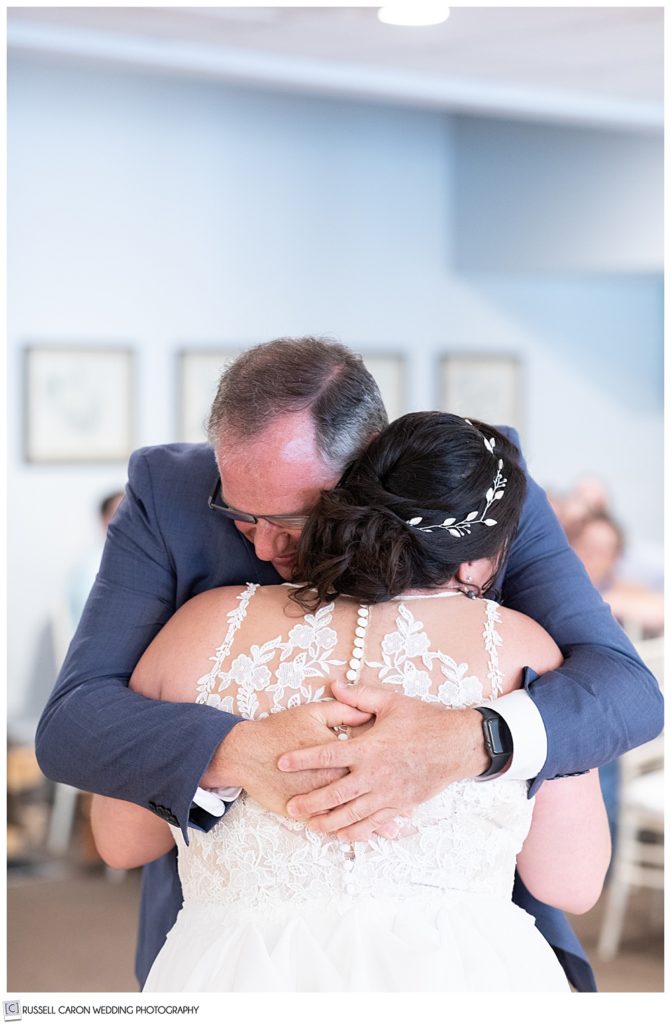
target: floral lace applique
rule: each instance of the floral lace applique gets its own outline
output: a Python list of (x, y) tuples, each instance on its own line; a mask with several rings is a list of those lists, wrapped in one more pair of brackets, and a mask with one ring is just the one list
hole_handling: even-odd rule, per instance
[[(333, 674), (332, 669), (341, 667), (346, 663), (342, 660), (330, 657), (338, 641), (337, 633), (330, 626), (334, 608), (333, 603), (321, 608), (314, 614), (305, 614), (303, 623), (293, 626), (289, 633), (287, 641), (276, 645), (281, 652), (280, 663), (276, 672), (276, 682), (267, 689), (273, 697), (272, 713), (301, 703), (320, 700), (324, 695), (324, 686), (314, 689), (305, 682), (311, 678), (329, 679)], [(287, 690), (294, 691), (285, 703), (284, 698)], [(295, 650), (301, 652), (294, 655)]]
[[(280, 635), (260, 645), (252, 644), (248, 653), (241, 653), (234, 657), (227, 671), (222, 671), (222, 666), (232, 647), (233, 640), (245, 617), (249, 602), (259, 585), (249, 584), (245, 592), (238, 597), (242, 605), (228, 614), (229, 628), (225, 640), (212, 659), (215, 667), (197, 682), (197, 703), (206, 703), (248, 719), (260, 718), (301, 704), (324, 699), (325, 686), (314, 687), (307, 683), (307, 679), (329, 679), (333, 674), (333, 669), (341, 667), (346, 663), (331, 656), (338, 640), (337, 633), (330, 626), (334, 608), (333, 603), (323, 607), (314, 614), (305, 614), (302, 622), (292, 627), (285, 641)], [(234, 692), (223, 697), (219, 695), (233, 687)], [(273, 668), (271, 664), (279, 655), (279, 663)], [(259, 694), (272, 700), (265, 699), (261, 705)]]
[(228, 628), (224, 641), (209, 660), (214, 662), (214, 668), (196, 682), (196, 703), (209, 705), (230, 713), (233, 711), (233, 697), (231, 696), (222, 699), (218, 694), (213, 692), (214, 685), (219, 674), (221, 666), (230, 653), (235, 635), (245, 618), (249, 604), (259, 585), (248, 583), (246, 589), (237, 596), (236, 600), (240, 602), (239, 607), (231, 610), (227, 615)]
[[(423, 622), (415, 618), (405, 604), (401, 603), (396, 620), (396, 631), (386, 634), (381, 645), (383, 662), (366, 660), (366, 666), (378, 669), (378, 677), (382, 683), (401, 686), (405, 695), (419, 698), (427, 702), (444, 704), (456, 708), (467, 707), (483, 699), (483, 690), (480, 678), (468, 674), (470, 668), (466, 662), (458, 663), (443, 651), (430, 651), (430, 639), (424, 631)], [(438, 663), (445, 682), (433, 693), (430, 673), (434, 667), (434, 662)], [(421, 659), (422, 669), (414, 659)]]
[(485, 642), (485, 648), (489, 656), (488, 675), (491, 688), (491, 698), (500, 696), (503, 679), (503, 674), (499, 667), (497, 648), (501, 646), (503, 642), (494, 624), (501, 621), (497, 603), (487, 600), (486, 605), (486, 619), (483, 634), (483, 638)]

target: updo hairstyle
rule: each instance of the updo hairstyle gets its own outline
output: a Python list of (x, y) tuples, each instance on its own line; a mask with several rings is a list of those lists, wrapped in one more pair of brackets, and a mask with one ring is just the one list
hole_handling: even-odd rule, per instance
[[(526, 491), (526, 479), (519, 465), (519, 450), (496, 429), (486, 424), (439, 412), (417, 412), (400, 417), (383, 430), (346, 470), (335, 489), (323, 491), (302, 533), (299, 543), (294, 581), (304, 584), (292, 595), (304, 608), (314, 608), (342, 593), (373, 605), (406, 591), (445, 585), (455, 577), (461, 563), (491, 557), (495, 569), (486, 586), (490, 586), (516, 532)], [(504, 460), (500, 473), (506, 479), (501, 497), (493, 501), (486, 517), (496, 525), (466, 522), (476, 510), (481, 518), (499, 468), (499, 460)], [(451, 517), (455, 525), (463, 524), (456, 537), (446, 528), (423, 532), (422, 527), (441, 525)], [(416, 526), (407, 521), (422, 519)]]

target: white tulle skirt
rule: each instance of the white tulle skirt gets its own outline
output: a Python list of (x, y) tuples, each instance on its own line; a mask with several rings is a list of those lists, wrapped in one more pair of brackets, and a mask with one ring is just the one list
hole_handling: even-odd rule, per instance
[(182, 908), (149, 974), (144, 992), (267, 992), (510, 991), (529, 992), (570, 991), (564, 973), (552, 950), (535, 927), (533, 918), (506, 899), (465, 893), (439, 893), (434, 897), (401, 901), (364, 899), (343, 906), (334, 901), (274, 904), (261, 909), (187, 904)]

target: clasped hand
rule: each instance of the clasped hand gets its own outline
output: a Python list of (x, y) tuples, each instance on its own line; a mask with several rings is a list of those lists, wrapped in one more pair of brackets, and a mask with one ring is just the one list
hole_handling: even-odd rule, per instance
[(304, 820), (313, 828), (351, 841), (368, 839), (373, 833), (394, 835), (393, 818), (408, 816), (417, 805), (435, 795), (451, 782), (478, 773), (486, 767), (487, 761), (483, 748), (479, 714), (471, 709), (455, 711), (373, 686), (333, 683), (333, 692), (338, 700), (375, 716), (373, 725), (352, 739), (294, 751), (281, 756), (277, 765), (284, 773), (318, 768), (347, 769), (347, 773), (323, 787), (291, 798), (287, 804), (287, 813), (292, 817)]

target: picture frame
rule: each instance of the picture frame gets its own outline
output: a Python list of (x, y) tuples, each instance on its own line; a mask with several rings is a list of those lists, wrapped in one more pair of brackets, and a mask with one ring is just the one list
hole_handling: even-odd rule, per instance
[(92, 463), (125, 462), (134, 446), (134, 354), (129, 346), (74, 344), (28, 344), (23, 353), (24, 408), (23, 453), (27, 463)]
[(206, 425), (221, 373), (226, 366), (241, 354), (243, 347), (202, 348), (185, 348), (178, 352), (177, 440), (192, 443), (201, 443), (207, 440)]
[(399, 353), (375, 352), (360, 352), (361, 356), (367, 368), (375, 379), (379, 387), (387, 412), (390, 423), (408, 411), (408, 398), (406, 385), (407, 375), (406, 358)]
[(511, 426), (519, 431), (523, 429), (522, 398), (522, 373), (521, 362), (517, 356), (485, 353), (458, 353), (440, 357), (437, 378), (439, 383), (438, 408), (443, 411), (480, 420), (490, 424)]

